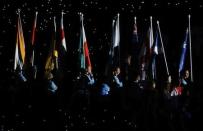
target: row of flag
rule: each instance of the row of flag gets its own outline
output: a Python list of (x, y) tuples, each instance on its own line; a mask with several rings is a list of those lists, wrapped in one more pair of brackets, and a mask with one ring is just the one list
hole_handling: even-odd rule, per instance
[[(14, 68), (14, 72), (15, 70), (18, 74), (20, 71), (20, 77), (26, 78), (23, 75), (25, 66), (28, 66), (25, 64), (28, 64), (32, 66), (32, 68), (36, 67), (35, 64), (35, 38), (37, 22), (37, 17), (38, 13), (36, 12), (31, 35), (31, 40), (30, 45), (25, 45), (21, 20), (20, 14), (20, 10), (18, 13), (17, 30), (16, 48), (15, 53)], [(65, 35), (64, 27), (63, 22), (63, 17), (64, 13), (62, 12), (61, 16), (60, 29), (60, 45), (57, 45), (56, 36), (56, 21), (54, 16), (53, 23), (53, 29), (51, 39), (52, 39), (50, 45), (48, 55), (46, 60), (44, 70), (45, 68), (45, 76), (48, 80), (53, 78), (53, 72), (58, 70), (59, 66), (58, 57), (62, 54), (66, 53), (67, 51)], [(82, 69), (92, 68), (91, 63), (89, 52), (88, 45), (86, 38), (85, 31), (83, 23), (83, 15), (84, 14), (80, 13), (80, 24), (81, 22), (80, 29), (80, 39), (78, 51), (79, 57), (79, 61), (80, 65), (79, 68)], [(29, 52), (26, 52), (26, 47), (30, 47)], [(33, 53), (29, 54), (27, 54), (31, 52)], [(23, 80), (26, 81), (26, 79)]]
[[(147, 33), (147, 37), (138, 52), (137, 48), (140, 43), (138, 38), (136, 16), (134, 20), (132, 43), (133, 47), (131, 53), (133, 61), (138, 60), (134, 63), (140, 72), (141, 80), (145, 80), (147, 77), (154, 80), (156, 79), (156, 56), (162, 52), (164, 59), (168, 76), (170, 75), (167, 62), (163, 43), (160, 29), (158, 20), (157, 25), (156, 31), (155, 38), (154, 37), (152, 23), (152, 17), (150, 17), (150, 24), (149, 29)], [(36, 66), (35, 65), (35, 36), (37, 24), (37, 18), (38, 14), (36, 11), (31, 37), (31, 54), (28, 59), (26, 56), (26, 52), (25, 47), (26, 47), (24, 39), (23, 32), (22, 24), (20, 16), (20, 10), (18, 13), (17, 31), (16, 46), (15, 52), (14, 71), (22, 72), (27, 58), (32, 67)], [(111, 46), (109, 50), (109, 59), (106, 68), (114, 67), (116, 66), (120, 66), (120, 35), (119, 14), (117, 14), (112, 23), (112, 42)], [(84, 69), (91, 68), (92, 70), (92, 66), (89, 53), (88, 45), (86, 37), (84, 25), (83, 23), (84, 17), (82, 13), (80, 13), (80, 38), (78, 52), (80, 69)], [(58, 55), (62, 51), (56, 48), (56, 21), (54, 16), (53, 23), (53, 31), (52, 40), (50, 44), (49, 52), (47, 58), (45, 66), (45, 74), (48, 74), (54, 70), (58, 70)], [(187, 48), (189, 40), (190, 33), (190, 29), (187, 29), (184, 41), (182, 47), (182, 51), (179, 64), (179, 74), (184, 68), (186, 53)], [(60, 33), (60, 45), (63, 51), (67, 52), (66, 42), (63, 21), (63, 13), (61, 14)], [(107, 68), (105, 74), (108, 74), (110, 70)], [(192, 67), (191, 70), (192, 72)]]

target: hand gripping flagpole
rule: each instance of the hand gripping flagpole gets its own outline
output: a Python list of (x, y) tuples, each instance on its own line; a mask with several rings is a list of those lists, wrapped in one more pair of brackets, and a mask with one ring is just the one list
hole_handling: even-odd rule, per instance
[(157, 21), (157, 24), (159, 33), (162, 46), (162, 49), (164, 57), (165, 65), (166, 65), (167, 75), (170, 76), (167, 62), (164, 48), (162, 37), (159, 24), (159, 21)]
[(189, 47), (190, 51), (190, 72), (191, 82), (193, 82), (193, 73), (192, 60), (192, 51), (191, 47), (192, 49), (191, 44), (191, 30), (190, 21), (191, 15), (188, 15), (189, 23), (189, 43), (190, 49)]

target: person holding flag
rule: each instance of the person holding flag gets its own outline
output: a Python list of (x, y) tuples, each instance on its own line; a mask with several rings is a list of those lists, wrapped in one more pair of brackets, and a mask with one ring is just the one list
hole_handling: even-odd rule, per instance
[(58, 87), (55, 83), (54, 80), (54, 74), (53, 74), (54, 72), (52, 71), (57, 71), (58, 69), (58, 51), (56, 49), (56, 25), (55, 16), (54, 18), (54, 29), (53, 33), (52, 40), (50, 47), (49, 52), (45, 65), (45, 79), (47, 79), (48, 83), (48, 90), (52, 92), (53, 93), (55, 93), (57, 91)]
[[(86, 84), (84, 85), (92, 86), (94, 83), (94, 78), (92, 72), (92, 66), (90, 58), (88, 46), (86, 38), (84, 26), (83, 21), (84, 17), (83, 19), (83, 15), (84, 14), (80, 13), (81, 28), (80, 29), (80, 36), (79, 51), (79, 60), (80, 66), (79, 64), (80, 72), (81, 76), (86, 76)], [(82, 71), (83, 69), (84, 71), (84, 72)]]

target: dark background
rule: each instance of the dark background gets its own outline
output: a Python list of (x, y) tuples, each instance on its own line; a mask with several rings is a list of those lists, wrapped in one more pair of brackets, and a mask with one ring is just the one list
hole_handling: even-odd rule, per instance
[[(15, 1), (5, 0), (1, 2), (1, 35), (0, 44), (1, 72), (5, 72), (2, 74), (7, 74), (12, 71), (16, 37), (17, 10), (21, 8), (21, 16), (23, 23), (25, 42), (27, 46), (30, 42), (30, 37), (35, 11), (39, 12), (38, 18), (36, 38), (38, 49), (38, 53), (42, 53), (41, 58), (46, 57), (47, 53), (47, 48), (51, 39), (50, 33), (53, 16), (56, 16), (58, 28), (59, 29), (61, 11), (65, 11), (64, 22), (67, 45), (70, 55), (72, 55), (69, 60), (73, 58), (77, 55), (77, 49), (79, 41), (79, 17), (78, 12), (84, 12), (84, 21), (87, 39), (90, 47), (90, 50), (93, 66), (95, 70), (103, 72), (103, 65), (105, 62), (105, 57), (103, 61), (98, 61), (98, 57), (101, 58), (107, 54), (105, 48), (107, 48), (111, 42), (111, 26), (112, 18), (118, 13), (120, 13), (121, 46), (121, 61), (124, 61), (124, 59), (127, 55), (129, 44), (131, 44), (133, 24), (133, 19), (135, 15), (137, 18), (139, 38), (141, 43), (145, 38), (149, 24), (149, 16), (153, 16), (154, 34), (156, 29), (156, 21), (159, 20), (163, 39), (166, 50), (166, 54), (171, 74), (175, 77), (177, 76), (178, 65), (180, 57), (181, 47), (184, 37), (185, 31), (188, 25), (188, 14), (191, 14), (192, 47), (193, 55), (194, 77), (195, 81), (200, 81), (202, 76), (200, 72), (201, 68), (199, 61), (201, 59), (200, 54), (202, 46), (202, 37), (203, 23), (201, 19), (201, 15), (203, 3), (199, 1), (192, 1), (188, 0), (184, 1), (173, 0), (163, 1), (156, 0), (152, 1), (137, 0), (115, 1), (117, 2), (109, 1), (100, 1), (96, 0), (88, 1), (66, 1), (62, 0), (56, 1), (52, 0), (44, 1)], [(186, 68), (189, 68), (189, 62), (186, 62)], [(71, 65), (77, 62), (74, 58)], [(189, 57), (187, 57), (187, 61), (189, 61)], [(9, 75), (3, 79), (4, 81)], [(43, 59), (42, 64), (43, 66)]]
[[(121, 46), (121, 62), (123, 65), (128, 53), (128, 48), (131, 43), (133, 26), (133, 19), (135, 15), (137, 18), (137, 22), (139, 38), (141, 43), (145, 38), (147, 30), (149, 26), (149, 16), (153, 16), (154, 30), (156, 27), (156, 20), (159, 20), (169, 68), (173, 80), (177, 80), (177, 75), (182, 43), (185, 35), (185, 31), (188, 25), (188, 14), (191, 14), (191, 26), (193, 59), (194, 85), (197, 95), (195, 98), (195, 110), (200, 111), (202, 86), (202, 66), (201, 62), (202, 58), (203, 32), (203, 22), (202, 18), (203, 6), (203, 1), (193, 0), (153, 0), (149, 1), (145, 0), (94, 0), (40, 0), (20, 0), (1, 0), (0, 4), (0, 81), (1, 106), (5, 107), (1, 114), (4, 120), (5, 116), (4, 112), (9, 108), (9, 101), (12, 96), (9, 91), (11, 88), (15, 87), (15, 78), (13, 74), (14, 54), (15, 50), (17, 15), (17, 10), (21, 8), (21, 18), (23, 22), (23, 27), (25, 40), (25, 44), (29, 44), (31, 32), (35, 11), (39, 11), (36, 36), (37, 53), (36, 62), (41, 70), (43, 69), (51, 37), (50, 33), (53, 16), (55, 15), (59, 31), (60, 19), (61, 10), (65, 12), (64, 19), (64, 23), (66, 39), (68, 51), (67, 61), (68, 63), (68, 72), (75, 73), (77, 63), (77, 49), (79, 42), (79, 17), (78, 12), (84, 12), (84, 24), (91, 57), (93, 65), (93, 71), (97, 77), (104, 72), (104, 67), (107, 60), (108, 47), (111, 42), (111, 29), (112, 18), (116, 16), (117, 13), (120, 13)], [(160, 77), (166, 77), (166, 73), (164, 65), (158, 69)], [(185, 67), (189, 69), (189, 58), (187, 54)], [(21, 119), (17, 118), (14, 121)]]

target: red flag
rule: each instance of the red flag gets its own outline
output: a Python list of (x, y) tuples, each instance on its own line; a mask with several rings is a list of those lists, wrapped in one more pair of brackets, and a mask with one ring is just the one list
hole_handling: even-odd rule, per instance
[(83, 23), (83, 14), (80, 15), (81, 23), (82, 26), (81, 27), (80, 42), (79, 47), (80, 58), (79, 56), (80, 62), (80, 68), (87, 69), (88, 67), (92, 68), (91, 64), (91, 60), (90, 59), (88, 46), (86, 38), (85, 31)]

